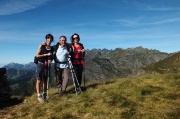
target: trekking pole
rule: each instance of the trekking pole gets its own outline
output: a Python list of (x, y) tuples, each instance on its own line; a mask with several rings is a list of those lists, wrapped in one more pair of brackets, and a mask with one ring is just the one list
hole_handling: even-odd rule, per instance
[[(77, 88), (77, 87), (78, 85), (78, 87), (80, 91), (81, 92), (82, 92), (80, 87), (75, 73), (73, 69), (73, 66), (71, 61), (70, 56), (68, 56), (69, 66), (71, 74), (74, 84), (76, 95), (77, 97), (77, 93), (78, 93), (76, 88)], [(77, 86), (76, 86), (75, 82), (76, 80), (77, 85)]]
[(70, 59), (71, 58), (68, 58), (70, 71), (71, 73), (71, 77), (72, 75), (73, 83), (75, 88), (76, 96), (77, 94), (76, 86), (75, 82), (72, 69), (72, 65)]
[(83, 67), (84, 77), (83, 76), (84, 80), (84, 87), (85, 85), (85, 53), (82, 53), (82, 63)]
[(84, 80), (84, 86), (86, 86), (85, 83), (85, 68), (83, 69), (84, 71), (84, 78), (83, 76)]
[[(56, 83), (56, 87), (58, 87), (58, 93), (60, 91), (59, 87), (58, 74), (57, 72), (60, 71), (56, 68), (56, 60), (54, 64), (55, 75)], [(58, 70), (59, 71), (57, 71), (57, 70)]]
[(48, 73), (47, 86), (47, 93), (46, 98), (49, 98), (48, 93), (49, 84), (50, 74), (50, 64), (48, 64)]

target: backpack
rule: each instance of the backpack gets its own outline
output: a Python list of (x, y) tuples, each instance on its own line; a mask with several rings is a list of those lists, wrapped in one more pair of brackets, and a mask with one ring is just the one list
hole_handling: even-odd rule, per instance
[(34, 63), (37, 64), (38, 64), (39, 58), (38, 59), (35, 55), (34, 58)]

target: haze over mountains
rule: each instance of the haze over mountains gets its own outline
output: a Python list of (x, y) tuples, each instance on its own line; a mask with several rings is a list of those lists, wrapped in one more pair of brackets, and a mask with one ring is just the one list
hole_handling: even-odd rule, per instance
[[(138, 47), (134, 48), (130, 48), (126, 49), (116, 48), (115, 50), (99, 49), (86, 50), (85, 61), (85, 73), (86, 79), (93, 80), (98, 80), (111, 78), (120, 77), (126, 77), (130, 75), (136, 75), (143, 74), (144, 72), (141, 67), (145, 67), (149, 65), (157, 62), (171, 56), (172, 54), (167, 53), (158, 51), (159, 50), (154, 50), (141, 47)], [(32, 62), (29, 63), (24, 65), (23, 64), (13, 63), (8, 64), (3, 67), (7, 69), (8, 74), (8, 78), (11, 79), (12, 75), (18, 75), (14, 77), (18, 78), (21, 77), (20, 79), (24, 79), (20, 76), (23, 75), (24, 78), (26, 72), (33, 72), (32, 74), (34, 73), (36, 68), (36, 64)], [(50, 67), (54, 67), (53, 63)]]
[(36, 64), (32, 62), (29, 63), (24, 65), (22, 64), (11, 62), (13, 63), (6, 64), (8, 65), (6, 65), (2, 67), (8, 69), (12, 68), (17, 70), (24, 69), (35, 69), (36, 68)]

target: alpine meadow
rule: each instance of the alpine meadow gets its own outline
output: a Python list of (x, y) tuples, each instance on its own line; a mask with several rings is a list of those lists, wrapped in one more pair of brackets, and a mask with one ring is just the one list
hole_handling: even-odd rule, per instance
[(9, 77), (11, 90), (11, 99), (2, 103), (0, 109), (0, 118), (8, 119), (15, 118), (21, 119), (22, 118), (33, 118), (52, 119), (50, 118), (65, 119), (70, 118), (74, 119), (78, 118), (83, 119), (101, 118), (106, 119), (133, 119), (137, 118), (148, 119), (150, 118), (155, 119), (176, 119), (180, 118), (180, 85), (179, 62), (180, 52), (170, 54), (144, 48), (140, 47), (135, 48), (123, 49), (118, 48), (114, 50), (100, 49), (87, 50), (86, 57), (85, 70), (83, 76), (85, 76), (85, 85), (82, 85), (82, 94), (76, 96), (72, 79), (70, 79), (68, 88), (67, 89), (67, 94), (59, 96), (56, 84), (52, 64), (51, 73), (49, 93), (49, 97), (48, 102), (42, 103), (38, 103), (37, 99), (37, 95), (35, 92), (35, 77), (30, 77), (33, 73), (35, 69), (28, 69), (21, 65), (21, 68), (8, 68), (8, 66), (14, 64), (12, 67), (18, 66), (19, 64), (12, 63), (4, 67), (7, 67), (7, 76), (9, 75), (14, 78)]

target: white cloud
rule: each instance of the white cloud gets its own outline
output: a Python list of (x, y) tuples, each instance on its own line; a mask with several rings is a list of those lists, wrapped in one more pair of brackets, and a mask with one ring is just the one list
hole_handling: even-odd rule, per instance
[[(156, 1), (150, 1), (152, 0), (148, 1), (132, 0), (125, 0), (124, 2), (127, 4), (132, 5), (130, 6), (137, 8), (135, 9), (144, 10), (153, 10), (158, 11), (173, 10), (180, 10), (180, 7), (178, 6), (180, 2), (177, 0), (172, 1), (168, 0)], [(163, 3), (160, 3), (161, 2)]]
[(9, 15), (11, 14), (23, 12), (31, 9), (35, 9), (35, 8), (44, 4), (48, 2), (49, 1), (51, 0), (1, 0), (0, 3), (0, 15)]
[(158, 21), (150, 23), (148, 24), (160, 24), (174, 22), (179, 22), (180, 21), (180, 17), (178, 18), (171, 18)]
[(154, 17), (149, 18), (148, 16), (148, 18), (144, 17), (138, 17), (140, 18), (136, 18), (132, 19), (134, 18), (124, 19), (126, 18), (122, 19), (112, 20), (112, 22), (115, 22), (125, 26), (132, 26), (147, 25), (154, 25), (168, 23), (178, 22), (180, 21), (180, 17), (176, 17), (166, 18), (163, 17), (159, 18), (161, 17), (156, 17), (152, 18)]

